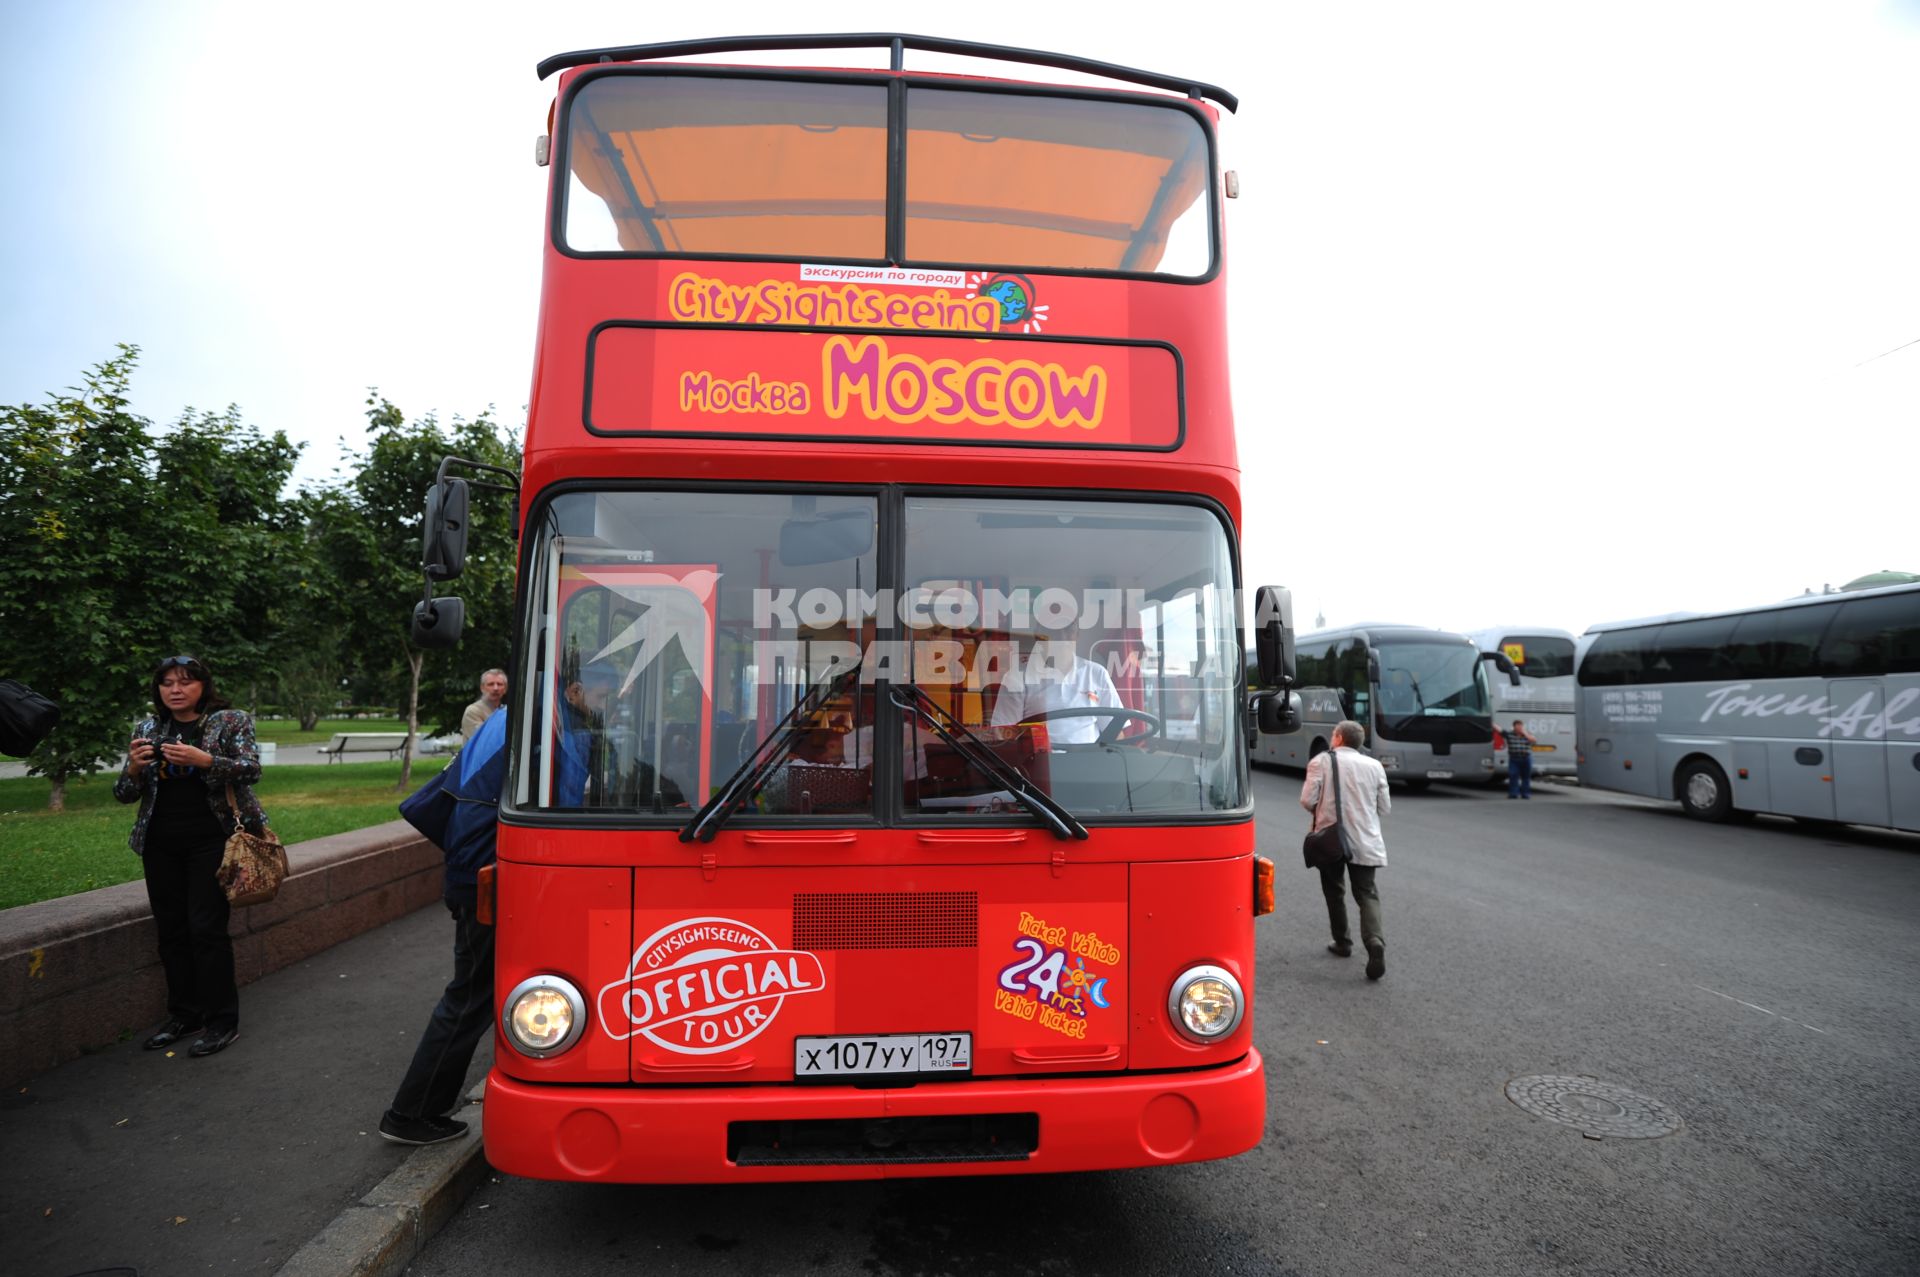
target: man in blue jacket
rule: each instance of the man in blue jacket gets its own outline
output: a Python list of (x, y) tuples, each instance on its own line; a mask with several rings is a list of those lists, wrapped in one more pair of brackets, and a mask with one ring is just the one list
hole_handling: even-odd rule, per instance
[(462, 1085), (481, 1037), (493, 1028), (494, 927), (477, 918), (477, 877), (480, 869), (495, 859), (498, 803), (505, 777), (507, 713), (503, 710), (489, 717), (447, 769), (452, 778), (441, 782), (436, 794), (419, 793), (427, 802), (416, 805), (412, 799), (402, 808), (409, 821), (436, 832), (446, 860), (444, 898), (455, 924), (454, 973), (434, 1011), (400, 1087), (378, 1126), (383, 1139), (406, 1145), (429, 1145), (464, 1136), (469, 1124), (448, 1116), (459, 1102)]

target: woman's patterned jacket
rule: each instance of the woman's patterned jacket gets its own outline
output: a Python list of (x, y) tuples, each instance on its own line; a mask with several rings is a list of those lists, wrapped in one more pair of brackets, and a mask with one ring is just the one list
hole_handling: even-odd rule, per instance
[[(245, 711), (226, 709), (205, 714), (200, 746), (214, 759), (204, 778), (210, 810), (223, 828), (231, 830), (235, 822), (228, 805), (226, 786), (231, 783), (244, 825), (257, 835), (264, 832), (269, 822), (251, 787), (261, 774), (253, 720)], [(157, 795), (158, 768), (150, 766), (138, 776), (130, 775), (130, 758), (114, 784), (114, 798), (123, 803), (139, 801), (141, 805), (128, 842), (136, 854), (144, 854), (144, 839)], [(137, 727), (134, 738), (150, 738), (157, 728), (156, 718), (149, 716)]]

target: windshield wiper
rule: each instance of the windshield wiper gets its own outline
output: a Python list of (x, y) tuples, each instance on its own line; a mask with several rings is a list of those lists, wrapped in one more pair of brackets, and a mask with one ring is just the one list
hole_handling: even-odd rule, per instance
[(997, 756), (983, 740), (914, 685), (897, 683), (890, 686), (889, 698), (896, 707), (916, 714), (950, 748), (972, 767), (997, 783), (1044, 823), (1061, 839), (1087, 840), (1090, 832), (1070, 812), (1016, 769)]
[(823, 682), (815, 684), (759, 743), (745, 762), (731, 775), (679, 833), (679, 842), (712, 841), (720, 826), (762, 786), (773, 771), (787, 760), (798, 737), (802, 721), (839, 694), (858, 673), (862, 665), (855, 663)]

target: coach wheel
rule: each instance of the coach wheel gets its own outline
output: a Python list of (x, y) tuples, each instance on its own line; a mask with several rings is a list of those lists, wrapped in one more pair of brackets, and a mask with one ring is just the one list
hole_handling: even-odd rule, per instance
[(1695, 759), (1683, 764), (1676, 777), (1676, 789), (1684, 812), (1691, 818), (1715, 822), (1726, 822), (1733, 811), (1731, 789), (1725, 773), (1711, 759)]

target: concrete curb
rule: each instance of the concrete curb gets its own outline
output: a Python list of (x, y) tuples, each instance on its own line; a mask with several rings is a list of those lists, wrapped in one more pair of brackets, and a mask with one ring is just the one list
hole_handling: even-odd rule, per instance
[(489, 1171), (481, 1141), (479, 1103), (484, 1082), (469, 1095), (470, 1105), (454, 1115), (472, 1124), (461, 1140), (418, 1148), (395, 1170), (353, 1205), (343, 1211), (278, 1269), (277, 1277), (399, 1277), (433, 1237), (453, 1217)]

